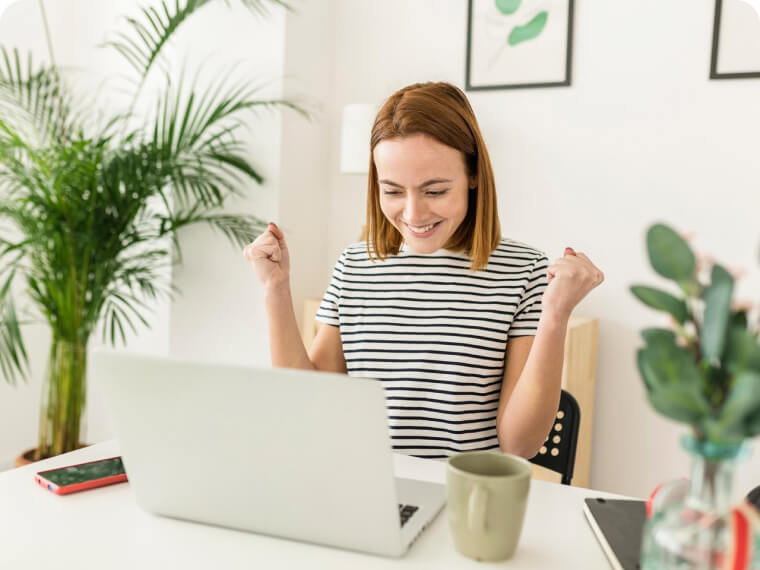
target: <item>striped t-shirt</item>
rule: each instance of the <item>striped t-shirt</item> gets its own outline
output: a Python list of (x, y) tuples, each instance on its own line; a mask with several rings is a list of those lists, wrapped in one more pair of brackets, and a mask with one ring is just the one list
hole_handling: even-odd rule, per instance
[(339, 327), (348, 375), (379, 379), (384, 385), (393, 447), (395, 451), (421, 457), (442, 458), (462, 451), (499, 449), (496, 422), (507, 340), (514, 337), (534, 335), (541, 311), (541, 298), (546, 285), (548, 259), (543, 253), (524, 244), (503, 238), (491, 255), (486, 268), (472, 274), (467, 254), (443, 250), (430, 254), (417, 254), (403, 245), (398, 255), (387, 257), (385, 261), (370, 261), (364, 242), (352, 244), (344, 250), (335, 266), (330, 283), (316, 316), (320, 322)]

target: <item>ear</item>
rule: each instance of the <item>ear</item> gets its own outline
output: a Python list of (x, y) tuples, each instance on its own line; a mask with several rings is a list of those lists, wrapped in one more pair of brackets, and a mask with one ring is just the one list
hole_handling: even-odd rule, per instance
[(477, 177), (478, 176), (474, 175), (468, 177), (468, 188), (471, 190), (476, 188), (477, 186)]

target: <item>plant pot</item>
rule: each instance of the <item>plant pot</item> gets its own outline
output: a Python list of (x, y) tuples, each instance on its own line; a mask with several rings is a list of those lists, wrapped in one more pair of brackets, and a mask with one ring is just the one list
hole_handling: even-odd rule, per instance
[[(14, 460), (14, 467), (22, 467), (29, 464), (36, 462), (35, 455), (37, 448), (32, 448), (25, 451)], [(93, 444), (80, 444), (79, 448), (83, 448)]]
[(34, 456), (36, 452), (36, 448), (32, 448), (25, 451), (14, 460), (14, 467), (21, 467), (35, 462)]

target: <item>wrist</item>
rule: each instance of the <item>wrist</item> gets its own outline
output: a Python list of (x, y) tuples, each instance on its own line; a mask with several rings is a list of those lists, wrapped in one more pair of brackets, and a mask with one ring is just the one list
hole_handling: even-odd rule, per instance
[(571, 314), (563, 312), (548, 310), (544, 310), (541, 314), (539, 321), (538, 327), (544, 329), (557, 329), (566, 330), (569, 321), (570, 315)]
[(290, 296), (290, 285), (288, 280), (281, 280), (267, 283), (264, 287), (264, 295), (266, 299), (287, 297)]

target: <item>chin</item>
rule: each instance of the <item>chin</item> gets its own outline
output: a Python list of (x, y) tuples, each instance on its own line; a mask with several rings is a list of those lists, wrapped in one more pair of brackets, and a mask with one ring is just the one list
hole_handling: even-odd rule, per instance
[(415, 238), (407, 239), (405, 237), (405, 241), (409, 248), (410, 248), (417, 253), (422, 254), (426, 254), (433, 253), (437, 251), (442, 248), (442, 244), (424, 242), (424, 240), (416, 240)]

